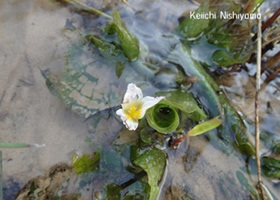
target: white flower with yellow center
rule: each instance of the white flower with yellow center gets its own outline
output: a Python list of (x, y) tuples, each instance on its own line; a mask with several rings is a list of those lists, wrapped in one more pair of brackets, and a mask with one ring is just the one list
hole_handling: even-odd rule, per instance
[(138, 126), (138, 120), (144, 117), (146, 110), (152, 107), (166, 97), (151, 97), (149, 96), (143, 97), (143, 93), (142, 93), (141, 89), (134, 84), (130, 83), (127, 88), (127, 90), (124, 96), (124, 99), (122, 105), (121, 103), (122, 109), (116, 110), (116, 114), (119, 115), (124, 124), (128, 130), (135, 130)]

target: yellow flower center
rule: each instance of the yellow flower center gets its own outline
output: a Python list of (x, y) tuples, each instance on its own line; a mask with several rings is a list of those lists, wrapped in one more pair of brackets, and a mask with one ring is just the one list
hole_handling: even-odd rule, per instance
[(128, 120), (130, 120), (137, 121), (141, 116), (142, 104), (138, 102), (134, 102), (136, 103), (133, 103), (129, 105), (128, 104), (126, 108), (124, 108), (125, 117), (126, 116)]

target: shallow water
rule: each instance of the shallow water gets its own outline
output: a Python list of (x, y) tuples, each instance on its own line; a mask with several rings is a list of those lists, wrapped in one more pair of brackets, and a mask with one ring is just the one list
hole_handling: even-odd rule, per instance
[[(31, 179), (41, 176), (45, 176), (51, 167), (60, 163), (70, 164), (74, 151), (80, 154), (101, 150), (111, 153), (116, 157), (117, 148), (121, 148), (123, 141), (135, 141), (134, 137), (125, 132), (121, 123), (113, 116), (104, 113), (96, 128), (91, 126), (97, 118), (92, 118), (86, 122), (79, 116), (66, 107), (58, 98), (50, 94), (40, 70), (50, 69), (54, 72), (60, 73), (65, 64), (65, 56), (72, 44), (79, 40), (81, 31), (92, 30), (104, 23), (104, 19), (80, 14), (56, 3), (42, 0), (38, 1), (27, 0), (19, 2), (20, 1), (0, 1), (0, 61), (1, 65), (0, 84), (0, 117), (1, 141), (47, 144), (45, 148), (9, 149), (1, 149), (3, 156), (4, 199), (14, 199), (13, 195)], [(249, 195), (244, 190), (236, 177), (236, 173), (245, 171), (245, 161), (234, 155), (227, 155), (216, 149), (203, 137), (197, 137), (181, 144), (179, 148), (168, 153), (168, 164), (164, 183), (162, 183), (160, 199), (178, 199), (183, 197), (190, 199), (224, 199), (237, 193), (240, 199), (249, 199)], [(165, 49), (173, 36), (168, 33), (178, 25), (177, 19), (187, 10), (194, 9), (198, 6), (185, 1), (129, 1), (130, 7), (120, 1), (114, 4), (123, 14), (124, 19), (132, 28), (138, 38), (143, 38), (147, 44), (160, 43), (154, 39), (163, 38), (154, 27), (166, 32), (166, 43), (162, 41), (162, 46), (150, 46), (150, 51), (157, 55), (164, 56), (168, 50)], [(252, 119), (254, 87), (252, 80), (247, 73), (243, 72), (230, 75), (233, 81), (230, 86), (224, 88), (226, 94), (245, 116)], [(275, 94), (268, 94), (268, 90), (263, 90), (261, 110), (264, 118), (263, 128), (268, 129), (279, 136), (279, 127), (276, 120), (270, 120), (269, 116), (279, 116), (279, 100)], [(72, 175), (68, 175), (72, 178), (68, 187), (67, 193), (82, 193), (82, 197), (86, 199), (94, 199), (94, 194), (103, 189), (102, 180), (91, 180), (91, 184), (95, 187), (84, 188), (80, 191), (78, 186), (82, 178)], [(116, 76), (100, 69), (98, 76), (114, 77), (109, 80), (104, 79), (97, 86), (100, 90), (108, 84), (117, 80)], [(143, 85), (145, 95), (152, 95), (157, 89), (149, 84), (145, 85), (145, 80), (131, 77), (127, 81), (134, 80)], [(274, 194), (279, 196), (279, 183), (273, 183), (264, 177), (265, 183)], [(115, 89), (116, 96), (121, 98), (125, 91), (126, 86), (125, 82)], [(81, 58), (85, 65), (95, 61), (84, 54)], [(266, 101), (271, 101), (273, 112), (268, 115), (266, 111)], [(125, 166), (128, 161), (122, 159), (121, 166)], [(70, 30), (68, 21), (73, 27), (77, 30)], [(111, 4), (104, 2), (110, 11)], [(132, 178), (131, 173), (125, 179)], [(103, 5), (92, 3), (97, 7)], [(120, 130), (124, 139), (119, 136)], [(110, 106), (114, 106), (112, 102), (108, 102)], [(159, 58), (150, 58), (155, 59), (157, 63)], [(107, 104), (100, 106), (106, 108)], [(252, 178), (256, 179), (253, 172)], [(135, 16), (135, 12), (141, 13)], [(272, 123), (276, 124), (272, 129)]]

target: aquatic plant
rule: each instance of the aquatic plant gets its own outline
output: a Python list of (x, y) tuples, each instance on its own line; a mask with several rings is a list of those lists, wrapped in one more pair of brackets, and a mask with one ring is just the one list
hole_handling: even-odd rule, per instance
[[(147, 198), (155, 200), (159, 192), (159, 183), (164, 173), (167, 160), (166, 152), (158, 148), (159, 144), (163, 148), (174, 147), (191, 136), (196, 136), (204, 133), (211, 144), (228, 155), (232, 153), (239, 158), (249, 158), (255, 155), (255, 151), (249, 139), (246, 127), (242, 119), (229, 103), (217, 84), (190, 52), (192, 44), (189, 40), (194, 38), (199, 42), (204, 42), (203, 37), (214, 49), (212, 59), (217, 66), (228, 66), (246, 61), (254, 49), (250, 34), (250, 28), (247, 20), (236, 26), (236, 21), (224, 20), (205, 20), (199, 21), (187, 19), (180, 24), (176, 34), (167, 35), (159, 30), (154, 30), (159, 37), (159, 42), (152, 42), (160, 47), (163, 42), (166, 46), (160, 50), (160, 59), (155, 61), (151, 58), (158, 56), (152, 53), (152, 47), (137, 39), (137, 32), (123, 22), (119, 12), (115, 10), (112, 14), (112, 18), (101, 30), (102, 34), (87, 32), (80, 41), (72, 45), (66, 58), (67, 64), (63, 72), (58, 76), (47, 70), (42, 71), (50, 91), (61, 99), (67, 107), (88, 119), (95, 116), (100, 112), (111, 109), (119, 115), (125, 127), (139, 135), (137, 142), (124, 147), (124, 152), (129, 152), (129, 161), (132, 165), (130, 170), (135, 174), (135, 178), (125, 183), (107, 184), (107, 199), (125, 199), (137, 195), (124, 192), (134, 181), (139, 183)], [(78, 174), (93, 172), (97, 174), (104, 172), (106, 164), (110, 163), (115, 166), (113, 173), (120, 174), (125, 171), (125, 167), (118, 161), (113, 161), (120, 157), (113, 153), (103, 150), (97, 158), (89, 159), (89, 155), (84, 155), (74, 165)], [(231, 1), (226, 0), (216, 6), (207, 0), (195, 12), (201, 12), (222, 10), (242, 12), (241, 6)], [(152, 88), (153, 96), (144, 97), (140, 88)], [(271, 165), (278, 163), (268, 159), (263, 159), (264, 167), (271, 169)], [(81, 55), (91, 59), (91, 64), (99, 61), (100, 65), (84, 64)], [(174, 137), (174, 141), (167, 147), (163, 141), (169, 136)], [(106, 86), (102, 85), (97, 89), (105, 73), (107, 78)], [(187, 128), (182, 122), (185, 118), (191, 121)], [(197, 77), (195, 82), (188, 81), (191, 77)], [(101, 165), (100, 170), (96, 168), (97, 163)], [(258, 197), (254, 190), (248, 190)], [(118, 110), (123, 98), (122, 108)], [(138, 83), (138, 87), (130, 82)], [(128, 87), (126, 92), (123, 96), (126, 86)], [(142, 178), (147, 175), (147, 181)], [(231, 41), (237, 39), (236, 44)], [(241, 36), (236, 33), (242, 32)], [(86, 162), (90, 163), (88, 168)], [(243, 176), (239, 174), (240, 180)]]

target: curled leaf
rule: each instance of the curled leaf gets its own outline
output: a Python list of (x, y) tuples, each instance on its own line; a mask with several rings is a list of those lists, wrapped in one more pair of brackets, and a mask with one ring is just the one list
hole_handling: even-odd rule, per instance
[(199, 108), (196, 101), (192, 95), (187, 90), (181, 89), (177, 89), (179, 90), (174, 90), (163, 92), (159, 92), (155, 94), (158, 96), (165, 96), (166, 98), (165, 104), (166, 103), (177, 109), (181, 110), (183, 112), (190, 118), (196, 121), (199, 121), (204, 119), (207, 117), (203, 110)]
[(166, 103), (166, 100), (162, 100), (162, 101), (153, 107), (146, 111), (146, 118), (149, 125), (151, 127), (158, 131), (160, 133), (167, 134), (172, 132), (178, 127), (179, 123), (179, 117), (177, 112), (170, 104)]

